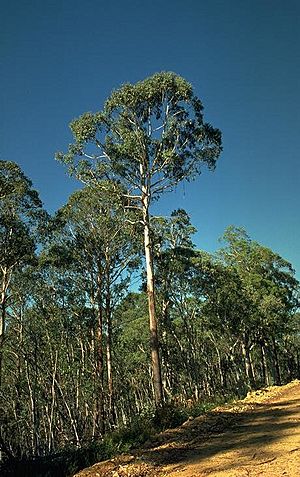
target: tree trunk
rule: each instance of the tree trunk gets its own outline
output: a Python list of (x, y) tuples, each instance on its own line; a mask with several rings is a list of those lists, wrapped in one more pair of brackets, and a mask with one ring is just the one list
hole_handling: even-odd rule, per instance
[(9, 279), (8, 272), (6, 268), (2, 268), (2, 284), (1, 288), (0, 309), (0, 387), (1, 389), (2, 375), (2, 364), (3, 346), (5, 334), (5, 328), (6, 310), (7, 294), (7, 290), (9, 283)]
[[(5, 334), (5, 328), (6, 310), (7, 290), (9, 282), (9, 279), (6, 268), (2, 269), (3, 274), (2, 279), (1, 295), (0, 302), (0, 391), (2, 386), (2, 373), (3, 351), (3, 346)], [(0, 447), (0, 463), (3, 459), (2, 452), (3, 447)], [(2, 426), (0, 426), (0, 441), (2, 441)]]
[(108, 386), (109, 402), (108, 407), (109, 419), (110, 425), (114, 426), (116, 423), (115, 407), (114, 396), (113, 375), (112, 368), (112, 352), (111, 348), (112, 338), (111, 308), (110, 285), (109, 273), (107, 270), (107, 277), (106, 304), (105, 308), (106, 316), (107, 336), (106, 345), (107, 374)]
[(155, 402), (156, 406), (159, 406), (163, 401), (163, 393), (161, 373), (161, 366), (159, 352), (159, 348), (158, 331), (155, 304), (154, 276), (153, 265), (153, 254), (151, 241), (150, 228), (149, 205), (149, 193), (144, 191), (143, 192), (142, 203), (144, 230), (144, 243), (146, 267), (148, 304), (149, 311), (150, 333), (151, 361), (152, 363), (152, 374)]
[(102, 332), (102, 312), (101, 308), (98, 312), (97, 340), (97, 363), (96, 367), (97, 371), (97, 382), (96, 389), (97, 397), (96, 395), (97, 409), (97, 426), (101, 436), (104, 431), (104, 420), (103, 391), (103, 355)]
[(272, 337), (273, 351), (274, 361), (273, 359), (274, 364), (275, 380), (275, 384), (277, 385), (281, 385), (281, 375), (278, 357), (277, 349), (277, 345), (274, 337)]
[(98, 289), (97, 292), (97, 301), (98, 305), (97, 310), (97, 318), (96, 341), (96, 374), (97, 378), (96, 389), (97, 424), (98, 430), (101, 436), (103, 435), (104, 431), (104, 413), (103, 390), (103, 318), (102, 293), (102, 280), (100, 274), (98, 275), (97, 284)]
[(217, 355), (218, 361), (218, 370), (220, 382), (221, 389), (224, 389), (224, 385), (225, 381), (223, 372), (222, 361), (220, 353), (217, 344), (215, 347)]
[(260, 344), (261, 349), (262, 363), (262, 367), (263, 379), (264, 383), (266, 386), (270, 386), (269, 376), (268, 369), (267, 361), (266, 356), (265, 344), (262, 341)]
[(34, 456), (37, 454), (38, 442), (38, 424), (36, 420), (36, 401), (32, 384), (33, 379), (32, 378), (29, 373), (29, 365), (27, 361), (28, 360), (25, 361), (26, 377), (29, 394), (29, 404), (31, 419), (31, 452)]
[(245, 368), (246, 375), (248, 383), (251, 389), (255, 387), (255, 382), (252, 365), (251, 360), (250, 351), (249, 347), (244, 340), (242, 343), (242, 353), (244, 358)]

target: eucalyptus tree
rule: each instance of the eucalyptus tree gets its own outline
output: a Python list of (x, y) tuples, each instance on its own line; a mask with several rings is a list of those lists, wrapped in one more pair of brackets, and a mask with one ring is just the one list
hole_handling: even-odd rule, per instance
[(220, 260), (218, 256), (211, 255), (206, 252), (199, 252), (195, 258), (194, 263), (196, 270), (194, 282), (194, 287), (202, 298), (202, 304), (201, 313), (204, 318), (206, 341), (209, 345), (206, 349), (207, 374), (209, 379), (213, 361), (216, 363), (217, 375), (214, 380), (213, 388), (230, 391), (235, 390), (242, 395), (246, 389), (244, 382), (244, 364), (236, 351), (240, 344), (242, 323), (246, 321), (251, 304), (243, 292), (242, 284), (237, 272)]
[(203, 121), (203, 107), (201, 101), (195, 96), (192, 86), (184, 79), (173, 73), (163, 71), (135, 84), (126, 84), (114, 91), (105, 103), (102, 111), (95, 113), (86, 113), (72, 122), (70, 126), (75, 140), (70, 146), (66, 154), (58, 153), (57, 158), (69, 166), (72, 173), (85, 182), (96, 182), (102, 177), (114, 178), (121, 182), (127, 190), (128, 206), (137, 208), (140, 213), (140, 219), (143, 225), (144, 249), (146, 267), (148, 302), (150, 326), (150, 341), (155, 401), (157, 406), (163, 399), (157, 319), (155, 308), (155, 297), (150, 206), (153, 201), (185, 179), (191, 180), (199, 174), (203, 165), (213, 170), (221, 151), (221, 132)]
[[(7, 402), (4, 393), (4, 379), (9, 378), (9, 373), (6, 369), (10, 353), (14, 353), (15, 344), (6, 339), (9, 324), (11, 328), (15, 323), (9, 311), (16, 298), (16, 290), (13, 286), (13, 278), (16, 273), (21, 271), (29, 264), (35, 260), (35, 250), (37, 242), (37, 233), (41, 220), (45, 218), (37, 192), (32, 188), (32, 184), (16, 163), (9, 161), (0, 161), (0, 391), (1, 407), (4, 411), (2, 418), (5, 419), (7, 408)], [(7, 453), (8, 449), (3, 439), (3, 429), (1, 424), (0, 429), (0, 461), (1, 459), (1, 450)]]
[(12, 300), (12, 293), (10, 287), (13, 272), (34, 260), (34, 255), (37, 239), (36, 233), (38, 225), (45, 216), (42, 210), (42, 205), (37, 193), (32, 187), (32, 183), (24, 174), (16, 163), (8, 161), (0, 161), (0, 277), (1, 281), (0, 314), (0, 381), (1, 375), (2, 350), (5, 336), (6, 318), (9, 301)]
[(132, 212), (124, 210), (124, 199), (122, 195), (122, 188), (117, 183), (103, 179), (96, 186), (88, 186), (72, 194), (67, 204), (58, 211), (56, 218), (60, 243), (70, 253), (72, 262), (70, 266), (74, 271), (74, 278), (77, 282), (77, 286), (83, 296), (84, 302), (94, 317), (93, 327), (96, 343), (95, 354), (97, 385), (97, 424), (102, 434), (104, 429), (105, 412), (103, 388), (104, 378), (104, 361), (106, 365), (107, 376), (108, 396), (107, 412), (111, 425), (114, 421), (114, 413), (115, 409), (113, 379), (112, 348), (112, 328), (113, 310), (128, 286), (129, 278), (138, 264), (138, 258), (141, 244), (136, 240), (136, 229)]
[(250, 352), (254, 346), (259, 345), (261, 350), (262, 372), (265, 380), (268, 384), (268, 377), (267, 362), (265, 356), (265, 347), (267, 343), (271, 346), (273, 355), (273, 366), (276, 384), (280, 384), (281, 380), (279, 362), (277, 352), (277, 341), (283, 334), (289, 321), (299, 306), (299, 283), (295, 277), (295, 273), (290, 263), (278, 254), (254, 241), (253, 242), (244, 229), (232, 226), (227, 228), (223, 237), (228, 246), (221, 250), (220, 254), (227, 266), (237, 275), (240, 285), (242, 296), (240, 301), (243, 311), (238, 318), (240, 337), (245, 363), (246, 374), (250, 385), (255, 386), (255, 375)]

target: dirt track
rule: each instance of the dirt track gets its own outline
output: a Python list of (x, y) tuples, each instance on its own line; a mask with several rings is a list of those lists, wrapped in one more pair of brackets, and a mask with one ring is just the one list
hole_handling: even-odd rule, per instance
[(207, 415), (189, 421), (179, 428), (162, 433), (155, 442), (133, 456), (128, 456), (98, 464), (77, 474), (78, 477), (166, 477), (259, 477), (300, 477), (300, 382), (295, 382), (286, 386), (261, 393), (257, 393), (234, 405), (217, 409)]

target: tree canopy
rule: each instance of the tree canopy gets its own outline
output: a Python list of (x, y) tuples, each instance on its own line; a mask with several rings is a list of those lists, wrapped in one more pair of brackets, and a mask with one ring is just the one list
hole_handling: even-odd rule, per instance
[(153, 198), (176, 184), (183, 179), (191, 179), (200, 172), (204, 164), (213, 170), (221, 150), (221, 132), (203, 120), (203, 106), (200, 100), (195, 96), (191, 85), (177, 74), (163, 71), (135, 84), (126, 84), (112, 93), (105, 103), (102, 111), (95, 113), (86, 113), (72, 122), (70, 126), (75, 140), (66, 154), (58, 153), (57, 158), (68, 164), (72, 173), (84, 180), (98, 180), (102, 175), (121, 180), (129, 190), (142, 194), (146, 182)]

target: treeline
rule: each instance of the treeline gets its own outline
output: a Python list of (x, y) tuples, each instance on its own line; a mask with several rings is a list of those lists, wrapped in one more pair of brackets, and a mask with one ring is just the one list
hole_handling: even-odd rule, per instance
[[(113, 199), (107, 183), (98, 189), (85, 188), (73, 194), (66, 205), (52, 219), (43, 211), (37, 195), (16, 164), (2, 161), (0, 170), (2, 186), (0, 243), (1, 257), (1, 448), (6, 457), (18, 457), (53, 454), (67, 446), (81, 447), (153, 408), (153, 388), (149, 341), (147, 297), (143, 289), (145, 278), (141, 275), (141, 248), (140, 232), (134, 221), (125, 223), (121, 205)], [(180, 404), (189, 404), (221, 396), (241, 395), (251, 388), (282, 383), (300, 376), (298, 294), (298, 284), (290, 264), (271, 250), (251, 240), (243, 229), (229, 227), (223, 236), (224, 246), (215, 256), (196, 249), (191, 237), (195, 231), (186, 212), (178, 209), (168, 218), (153, 219), (155, 271), (164, 400)], [(141, 287), (140, 291), (131, 291), (134, 277)]]
[(224, 232), (223, 248), (213, 255), (197, 249), (193, 241), (194, 228), (185, 210), (175, 210), (170, 217), (151, 217), (151, 203), (184, 179), (193, 179), (205, 165), (213, 169), (221, 151), (221, 132), (203, 121), (203, 106), (186, 81), (172, 73), (161, 73), (134, 85), (126, 85), (112, 93), (101, 112), (85, 114), (71, 123), (74, 140), (66, 153), (56, 155), (84, 185), (70, 197), (67, 203), (51, 218), (43, 209), (39, 198), (30, 181), (14, 162), (0, 161), (0, 275), (1, 282), (0, 320), (0, 396), (1, 402), (0, 447), (2, 459), (14, 459), (35, 456), (47, 456), (66, 448), (79, 449), (92, 442), (100, 442), (112, 431), (131, 424), (137, 417), (152, 414), (163, 418), (166, 405), (187, 406), (221, 397), (243, 395), (248, 389), (287, 381), (300, 376), (299, 336), (299, 284), (290, 263), (271, 250), (253, 241), (242, 228), (230, 227)]

